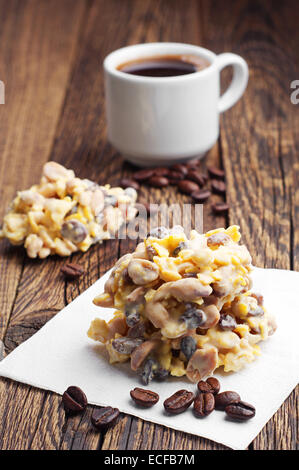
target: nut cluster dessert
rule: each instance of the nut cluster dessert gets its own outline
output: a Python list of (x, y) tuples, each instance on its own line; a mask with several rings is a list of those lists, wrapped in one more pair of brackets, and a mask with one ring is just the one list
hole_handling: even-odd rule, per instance
[(147, 384), (152, 378), (164, 379), (169, 375), (178, 377), (186, 375), (190, 381), (195, 382), (211, 374), (220, 366), (224, 366), (224, 371), (237, 371), (252, 361), (261, 353), (257, 343), (268, 338), (276, 329), (275, 321), (264, 308), (262, 296), (251, 292), (251, 257), (246, 247), (239, 244), (240, 234), (237, 225), (226, 229), (221, 228), (202, 234), (192, 231), (189, 240), (180, 226), (170, 230), (160, 227), (151, 232), (132, 254), (126, 254), (116, 263), (102, 293), (93, 300), (99, 306), (116, 308), (113, 318), (108, 322), (98, 318), (93, 321), (88, 332), (89, 337), (105, 344), (111, 363), (130, 361), (132, 370), (140, 374), (143, 383)]
[(6, 237), (12, 244), (17, 245), (23, 244), (30, 258), (44, 258), (52, 254), (67, 256), (77, 251), (87, 251), (91, 245), (113, 237), (122, 225), (135, 217), (137, 211), (134, 205), (138, 195), (134, 188), (123, 189), (119, 187), (113, 188), (109, 185), (101, 186), (87, 179), (80, 179), (76, 177), (74, 171), (66, 168), (59, 164), (51, 161), (44, 165), (40, 184), (34, 185), (28, 190), (18, 192), (8, 212), (5, 216), (0, 238)]

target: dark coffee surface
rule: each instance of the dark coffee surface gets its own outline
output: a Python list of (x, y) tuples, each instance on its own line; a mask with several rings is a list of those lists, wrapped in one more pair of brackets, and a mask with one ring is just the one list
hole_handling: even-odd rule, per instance
[(185, 55), (169, 55), (165, 56), (158, 56), (135, 60), (119, 65), (117, 69), (129, 74), (133, 75), (149, 77), (170, 77), (191, 74), (199, 71), (209, 66), (210, 64), (207, 60), (199, 56)]

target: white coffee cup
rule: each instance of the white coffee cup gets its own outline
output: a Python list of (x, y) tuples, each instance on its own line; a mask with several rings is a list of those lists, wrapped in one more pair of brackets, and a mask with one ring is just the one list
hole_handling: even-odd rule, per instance
[[(248, 81), (248, 67), (244, 59), (234, 53), (225, 53), (218, 55), (199, 46), (177, 43), (148, 43), (129, 46), (112, 52), (104, 59), (106, 107), (108, 126), (108, 139), (115, 148), (122, 153), (125, 159), (139, 166), (169, 165), (204, 155), (215, 143), (219, 135), (219, 114), (227, 110), (237, 102), (244, 92)], [(198, 55), (208, 60), (211, 65), (200, 71), (184, 75), (168, 77), (146, 77), (129, 74), (117, 69), (119, 65), (132, 60), (155, 56), (172, 55), (185, 54)], [(233, 67), (233, 78), (231, 84), (222, 96), (220, 96), (220, 73), (223, 68), (230, 65)]]

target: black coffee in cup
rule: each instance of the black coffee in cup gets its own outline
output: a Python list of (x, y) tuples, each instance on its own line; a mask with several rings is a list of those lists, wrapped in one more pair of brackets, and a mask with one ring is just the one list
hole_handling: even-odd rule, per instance
[(149, 57), (134, 60), (126, 62), (118, 66), (117, 69), (128, 74), (147, 77), (171, 77), (190, 74), (200, 71), (210, 66), (210, 62), (206, 59), (202, 57), (194, 55), (189, 55), (168, 55)]

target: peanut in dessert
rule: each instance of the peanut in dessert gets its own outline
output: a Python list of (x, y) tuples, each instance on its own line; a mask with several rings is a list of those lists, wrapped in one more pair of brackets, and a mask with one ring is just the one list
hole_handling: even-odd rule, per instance
[(32, 186), (29, 190), (19, 191), (4, 219), (3, 227), (0, 233), (0, 238), (7, 238), (14, 246), (23, 244), (30, 258), (44, 258), (55, 253), (61, 256), (68, 256), (77, 251), (87, 251), (91, 245), (113, 237), (122, 225), (135, 217), (137, 211), (134, 205), (138, 195), (134, 188), (123, 189), (119, 187), (101, 186), (87, 179), (80, 179), (76, 177), (74, 171), (66, 168), (59, 164), (51, 161), (44, 165), (40, 183)]
[(258, 343), (274, 333), (276, 326), (273, 317), (268, 314), (262, 303), (262, 296), (251, 292), (251, 257), (246, 247), (238, 243), (240, 239), (239, 227), (233, 226), (226, 229), (221, 228), (202, 234), (192, 231), (189, 240), (181, 228), (176, 227), (170, 230), (162, 227), (157, 228), (139, 245), (133, 253), (124, 255), (115, 265), (105, 285), (104, 292), (93, 300), (97, 306), (117, 308), (113, 318), (108, 322), (98, 318), (93, 321), (88, 332), (89, 337), (105, 344), (111, 363), (130, 361), (132, 369), (140, 375), (143, 383), (147, 384), (153, 378), (165, 378), (170, 375), (178, 377), (186, 375), (190, 381), (196, 382), (212, 374), (218, 367), (223, 366), (225, 371), (237, 371), (255, 359), (260, 353)]

